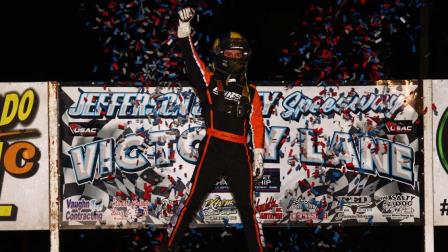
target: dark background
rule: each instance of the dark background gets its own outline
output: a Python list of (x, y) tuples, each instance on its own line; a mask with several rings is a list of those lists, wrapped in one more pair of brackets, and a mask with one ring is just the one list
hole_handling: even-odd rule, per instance
[[(72, 81), (103, 80), (101, 75), (93, 74), (91, 70), (94, 63), (102, 61), (99, 43), (94, 35), (88, 32), (83, 25), (83, 17), (79, 10), (79, 1), (1, 1), (0, 9), (0, 82), (17, 81)], [(225, 0), (221, 9), (215, 13), (213, 23), (217, 31), (233, 28), (243, 32), (252, 42), (254, 54), (249, 71), (250, 80), (263, 80), (287, 79), (291, 76), (278, 64), (279, 51), (285, 47), (289, 32), (296, 26), (296, 21), (300, 13), (300, 3), (290, 3), (293, 1), (279, 1), (269, 2)], [(448, 57), (448, 24), (447, 17), (448, 1), (436, 0), (421, 17), (423, 28), (416, 55), (411, 53), (404, 45), (406, 38), (396, 38), (391, 48), (392, 54), (386, 63), (389, 79), (413, 79), (417, 78), (434, 79), (448, 78), (448, 68), (445, 62)], [(345, 227), (342, 245), (334, 250), (343, 251), (422, 251), (424, 235), (423, 226), (407, 226), (377, 227), (368, 226), (364, 227)], [(120, 230), (92, 230), (88, 231), (61, 231), (61, 251), (132, 251), (132, 239), (137, 235), (142, 235), (141, 243), (150, 242), (144, 231)], [(1, 251), (49, 251), (49, 231), (19, 231), (17, 232), (0, 232)], [(208, 242), (203, 251), (239, 251), (244, 241), (241, 231), (232, 231), (233, 236), (221, 239), (222, 229), (205, 229), (201, 232), (207, 237)], [(279, 233), (279, 229), (269, 228), (265, 230), (267, 241), (286, 239), (296, 233), (305, 243), (313, 239), (314, 228), (294, 228), (284, 229)], [(436, 251), (448, 251), (448, 228), (437, 227), (435, 231)], [(311, 251), (316, 249), (303, 249)]]
[[(64, 1), (49, 0), (25, 2), (5, 1), (0, 4), (0, 81), (28, 81), (51, 80), (65, 81), (104, 80), (104, 76), (92, 73), (92, 65), (102, 61), (100, 45), (95, 35), (85, 28), (83, 13), (79, 11), (80, 1)], [(274, 2), (259, 1), (255, 4), (251, 1), (223, 0), (224, 4), (215, 12), (208, 29), (210, 34), (217, 34), (230, 29), (235, 29), (244, 33), (252, 43), (254, 53), (249, 70), (249, 79), (256, 80), (295, 79), (293, 75), (278, 63), (281, 49), (287, 47), (289, 34), (297, 25), (298, 16), (303, 15), (301, 1), (289, 1), (279, 0)], [(408, 38), (392, 37), (391, 49), (392, 55), (384, 63), (388, 79), (402, 79), (425, 78), (433, 79), (448, 78), (448, 72), (445, 62), (448, 56), (448, 32), (446, 14), (448, 3), (442, 0), (434, 0), (428, 10), (427, 14), (420, 17), (423, 29), (421, 34), (428, 44), (417, 43), (417, 53), (413, 54), (409, 49)]]

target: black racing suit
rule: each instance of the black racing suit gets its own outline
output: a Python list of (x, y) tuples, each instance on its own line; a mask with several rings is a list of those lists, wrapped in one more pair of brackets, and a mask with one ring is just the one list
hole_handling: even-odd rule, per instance
[(207, 130), (206, 136), (200, 144), (198, 161), (191, 179), (191, 189), (186, 195), (186, 200), (180, 203), (173, 216), (168, 228), (168, 248), (174, 248), (181, 239), (189, 224), (206, 197), (213, 189), (216, 183), (221, 176), (225, 177), (238, 207), (250, 251), (263, 251), (265, 246), (261, 225), (258, 221), (257, 214), (254, 205), (254, 200), (251, 156), (247, 142), (247, 132), (252, 131), (252, 141), (254, 148), (263, 148), (264, 142), (264, 127), (262, 115), (262, 107), (260, 98), (254, 85), (246, 85), (243, 79), (238, 80), (234, 83), (226, 85), (225, 81), (226, 75), (219, 76), (219, 72), (211, 73), (200, 59), (195, 51), (190, 37), (178, 39), (177, 43), (182, 52), (186, 65), (188, 77), (200, 100)]

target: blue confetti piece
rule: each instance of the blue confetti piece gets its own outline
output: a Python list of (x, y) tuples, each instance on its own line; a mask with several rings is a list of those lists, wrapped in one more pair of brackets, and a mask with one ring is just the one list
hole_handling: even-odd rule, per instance
[(338, 232), (334, 231), (333, 230), (333, 235), (332, 239), (335, 244), (339, 244), (341, 242), (340, 238), (340, 234)]
[(307, 205), (304, 203), (301, 204), (301, 209), (304, 211), (308, 211)]
[(235, 225), (235, 229), (238, 230), (242, 230), (244, 227), (244, 225), (240, 223), (236, 224)]
[(321, 229), (321, 225), (319, 225), (315, 228), (314, 233), (314, 234), (318, 234), (319, 233)]

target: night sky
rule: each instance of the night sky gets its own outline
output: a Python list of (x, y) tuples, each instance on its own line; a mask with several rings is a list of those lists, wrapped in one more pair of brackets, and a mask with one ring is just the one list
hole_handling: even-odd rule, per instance
[[(33, 1), (27, 4), (16, 1), (6, 1), (0, 9), (0, 81), (25, 81), (54, 80), (65, 81), (104, 80), (105, 76), (100, 73), (92, 74), (92, 65), (104, 60), (101, 51), (101, 46), (94, 34), (84, 26), (85, 13), (81, 12), (79, 1)], [(297, 27), (297, 21), (303, 14), (301, 1), (278, 1), (273, 2), (261, 1), (255, 5), (250, 1), (225, 0), (221, 6), (215, 11), (213, 17), (201, 23), (194, 25), (213, 36), (229, 30), (237, 30), (246, 35), (250, 41), (253, 49), (253, 56), (249, 69), (249, 78), (253, 80), (271, 80), (294, 79), (291, 69), (283, 67), (278, 61), (282, 49), (288, 46), (289, 33)], [(429, 64), (429, 71), (425, 78), (448, 78), (448, 71), (444, 60), (448, 57), (448, 30), (444, 13), (448, 6), (447, 2), (438, 0), (429, 9), (429, 49), (425, 52), (417, 41), (417, 53), (411, 53), (406, 37), (392, 37), (388, 59), (384, 63), (386, 75), (389, 79), (401, 79), (418, 78), (420, 73), (420, 54), (425, 55), (423, 64)]]

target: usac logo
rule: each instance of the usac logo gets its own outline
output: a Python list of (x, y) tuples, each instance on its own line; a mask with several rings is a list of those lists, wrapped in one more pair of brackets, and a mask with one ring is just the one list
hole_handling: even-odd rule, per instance
[(411, 133), (413, 132), (413, 128), (412, 121), (406, 120), (402, 120), (404, 121), (389, 121), (385, 123), (386, 129), (388, 134), (406, 134)]

